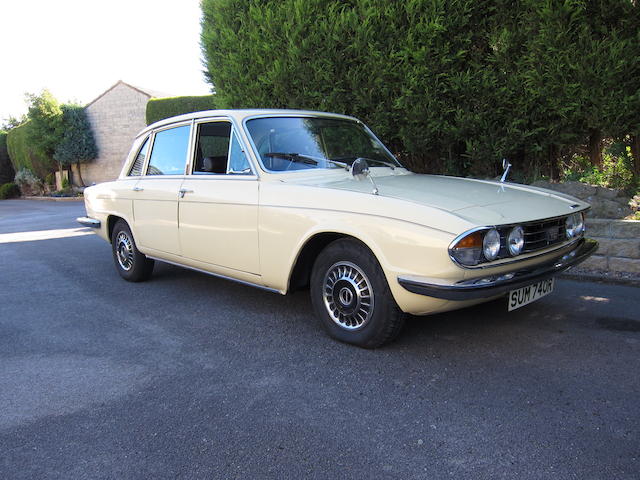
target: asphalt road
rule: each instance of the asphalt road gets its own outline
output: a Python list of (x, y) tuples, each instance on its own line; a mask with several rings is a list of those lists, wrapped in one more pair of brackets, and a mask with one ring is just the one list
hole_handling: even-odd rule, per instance
[(431, 317), (411, 318), (398, 340), (385, 348), (369, 351), (335, 342), (325, 336), (314, 318), (306, 292), (284, 297), (160, 263), (151, 281), (134, 285), (121, 280), (113, 267), (109, 245), (75, 224), (74, 218), (83, 213), (82, 203), (0, 201), (0, 479), (258, 478), (537, 479), (640, 479), (640, 292), (638, 288), (558, 280), (554, 294), (508, 315), (502, 302)]

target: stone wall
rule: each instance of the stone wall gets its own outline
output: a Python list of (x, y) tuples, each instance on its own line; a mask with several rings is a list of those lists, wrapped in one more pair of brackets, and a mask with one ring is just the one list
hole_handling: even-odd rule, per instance
[[(134, 139), (137, 134), (146, 127), (145, 112), (150, 95), (119, 81), (116, 85), (95, 100), (86, 107), (87, 116), (93, 130), (98, 149), (98, 158), (91, 162), (82, 165), (82, 175), (85, 185), (113, 180), (117, 178)], [(74, 166), (74, 182), (77, 183), (78, 179), (76, 168)]]
[(598, 240), (600, 244), (599, 249), (595, 254), (579, 266), (580, 269), (600, 272), (629, 273), (640, 274), (640, 221), (599, 219), (589, 218), (586, 223), (586, 236)]
[(591, 185), (575, 181), (570, 181), (562, 183), (555, 183), (544, 181), (536, 181), (531, 185), (560, 192), (577, 198), (591, 204), (591, 209), (586, 216), (597, 218), (603, 218), (622, 219), (634, 213), (638, 206), (637, 198), (630, 199), (628, 195), (621, 190)]

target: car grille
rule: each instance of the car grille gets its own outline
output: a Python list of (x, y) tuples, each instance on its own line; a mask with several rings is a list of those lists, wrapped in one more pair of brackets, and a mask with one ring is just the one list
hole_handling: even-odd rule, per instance
[(539, 250), (564, 242), (566, 239), (565, 217), (523, 225), (525, 236), (525, 241), (523, 251), (525, 253)]

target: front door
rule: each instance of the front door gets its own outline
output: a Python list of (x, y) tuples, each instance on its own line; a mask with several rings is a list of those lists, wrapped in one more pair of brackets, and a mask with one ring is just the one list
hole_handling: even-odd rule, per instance
[(259, 182), (248, 161), (244, 150), (230, 122), (221, 120), (202, 122), (196, 125), (196, 142), (191, 171), (185, 178), (181, 189), (183, 193), (179, 201), (179, 232), (182, 256), (216, 266), (259, 275), (258, 230), (258, 202)]

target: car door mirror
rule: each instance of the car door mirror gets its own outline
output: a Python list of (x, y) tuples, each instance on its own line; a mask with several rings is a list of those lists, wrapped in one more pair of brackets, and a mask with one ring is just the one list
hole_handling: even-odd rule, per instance
[(350, 171), (353, 177), (357, 179), (362, 179), (366, 177), (369, 173), (369, 168), (368, 164), (364, 158), (358, 158), (351, 164)]

